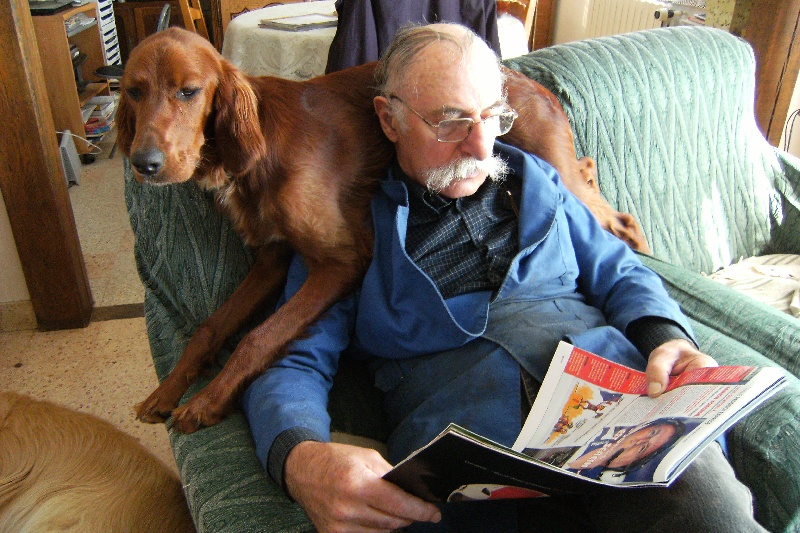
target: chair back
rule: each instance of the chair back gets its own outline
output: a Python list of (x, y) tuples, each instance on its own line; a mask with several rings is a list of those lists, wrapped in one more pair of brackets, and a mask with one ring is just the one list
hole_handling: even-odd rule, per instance
[(742, 39), (714, 28), (684, 26), (649, 30), (558, 45), (537, 50), (535, 54), (509, 60), (508, 65), (541, 82), (559, 98), (573, 127), (576, 155), (594, 157), (601, 192), (616, 210), (634, 215), (640, 223), (655, 258), (698, 272), (711, 273), (742, 258), (768, 253), (782, 236), (781, 221), (789, 206), (783, 198), (785, 174), (776, 153), (757, 128), (754, 115), (755, 61), (752, 49)]
[(171, 4), (165, 3), (159, 16), (156, 31), (157, 32), (163, 31), (169, 27), (169, 25), (171, 14)]
[(210, 40), (209, 35), (202, 10), (199, 0), (179, 0), (179, 4), (180, 6), (185, 28), (198, 34)]
[(297, 3), (314, 0), (211, 0), (212, 19), (212, 23), (214, 35), (214, 45), (221, 51), (223, 42), (224, 34), (230, 21), (235, 17), (241, 14), (268, 6), (292, 3)]
[(537, 4), (536, 0), (497, 0), (497, 6), (498, 14), (507, 13), (518, 19), (522, 22), (526, 39), (526, 43), (529, 51), (533, 50), (534, 18)]

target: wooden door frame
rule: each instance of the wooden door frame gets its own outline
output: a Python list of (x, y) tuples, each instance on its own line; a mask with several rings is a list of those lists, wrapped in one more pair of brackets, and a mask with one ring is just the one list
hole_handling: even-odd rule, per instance
[(61, 161), (31, 14), (27, 0), (0, 0), (11, 8), (0, 10), (0, 70), (4, 73), (0, 80), (0, 116), (13, 117), (12, 123), (0, 138), (0, 187), (9, 217), (11, 228), (37, 322), (41, 329), (64, 329), (87, 326), (91, 317), (93, 303), (88, 279)]
[(800, 45), (797, 41), (800, 28), (800, 0), (761, 0), (751, 11), (742, 35), (753, 47), (756, 59), (756, 97), (755, 110), (757, 123), (763, 134), (773, 146), (778, 146), (789, 110), (790, 103), (800, 68)]
[(556, 10), (556, 0), (537, 0), (534, 18), (534, 23), (533, 42), (530, 50), (535, 50), (552, 45)]

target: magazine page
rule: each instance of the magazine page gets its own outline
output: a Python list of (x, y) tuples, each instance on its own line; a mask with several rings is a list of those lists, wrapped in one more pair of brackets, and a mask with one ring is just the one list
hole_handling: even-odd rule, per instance
[(559, 346), (528, 418), (512, 449), (569, 472), (611, 484), (670, 483), (705, 446), (783, 385), (783, 372), (776, 368), (728, 367), (706, 368), (684, 373), (670, 381), (667, 392), (655, 399), (647, 397), (645, 374), (617, 364), (563, 342)]
[(591, 489), (592, 484), (573, 474), (567, 476), (559, 469), (538, 461), (470, 432), (455, 424), (451, 425), (423, 448), (419, 449), (397, 465), (383, 477), (408, 492), (428, 501), (465, 501), (540, 497), (550, 495), (584, 492)]

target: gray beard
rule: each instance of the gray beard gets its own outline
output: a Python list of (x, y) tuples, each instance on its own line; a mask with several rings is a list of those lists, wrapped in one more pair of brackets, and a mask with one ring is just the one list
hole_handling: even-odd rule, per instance
[(448, 187), (455, 182), (463, 180), (472, 175), (479, 170), (485, 172), (492, 181), (499, 182), (503, 181), (509, 172), (509, 168), (505, 161), (496, 155), (492, 155), (488, 159), (481, 161), (470, 157), (461, 159), (446, 165), (427, 170), (424, 174), (425, 182), (428, 189), (433, 192), (440, 192)]

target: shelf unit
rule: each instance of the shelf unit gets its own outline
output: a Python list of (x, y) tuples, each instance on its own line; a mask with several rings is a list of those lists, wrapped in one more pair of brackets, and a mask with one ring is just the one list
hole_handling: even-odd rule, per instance
[[(91, 2), (84, 5), (64, 10), (51, 15), (38, 15), (33, 17), (39, 52), (45, 71), (45, 82), (56, 131), (68, 130), (82, 138), (75, 138), (76, 150), (82, 154), (90, 152), (90, 146), (82, 139), (85, 135), (84, 124), (80, 108), (92, 97), (98, 95), (110, 95), (108, 81), (99, 79), (94, 75), (94, 71), (105, 64), (105, 54), (98, 19), (97, 4)], [(84, 90), (78, 93), (70, 50), (71, 43), (88, 56), (80, 67), (83, 79), (91, 81)], [(67, 31), (65, 22), (77, 13), (85, 13), (88, 17), (96, 19), (94, 23)]]
[(105, 63), (109, 65), (122, 63), (119, 46), (118, 37), (114, 12), (114, 6), (112, 0), (97, 0), (100, 29), (103, 41)]

